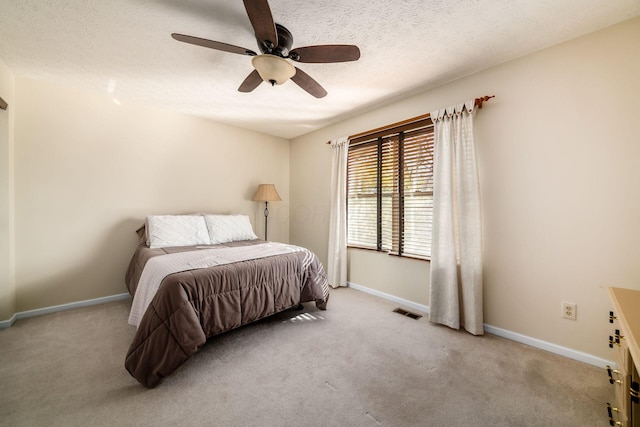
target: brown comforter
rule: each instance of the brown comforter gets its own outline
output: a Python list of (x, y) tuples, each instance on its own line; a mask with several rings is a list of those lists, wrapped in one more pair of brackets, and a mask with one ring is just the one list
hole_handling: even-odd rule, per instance
[[(328, 287), (323, 267), (315, 255), (307, 250), (297, 252), (206, 268), (185, 271), (168, 275), (163, 281), (142, 319), (126, 356), (125, 367), (140, 383), (148, 387), (154, 387), (166, 376), (171, 374), (206, 342), (207, 338), (287, 309), (302, 302), (315, 301), (318, 308), (325, 309), (328, 298)], [(126, 276), (126, 281), (130, 294), (134, 295), (145, 264), (151, 257), (187, 250), (199, 250), (193, 247), (179, 248), (150, 249), (141, 244), (133, 255)], [(260, 240), (242, 242), (236, 242), (225, 246), (249, 245), (264, 242)]]

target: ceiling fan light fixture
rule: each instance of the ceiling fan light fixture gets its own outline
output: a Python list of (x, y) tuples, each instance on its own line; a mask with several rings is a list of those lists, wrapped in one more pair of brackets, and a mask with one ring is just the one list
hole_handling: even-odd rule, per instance
[(263, 54), (252, 57), (252, 63), (254, 67), (258, 72), (263, 81), (271, 83), (273, 85), (277, 84), (281, 85), (296, 74), (296, 68), (288, 61), (281, 57), (269, 54)]

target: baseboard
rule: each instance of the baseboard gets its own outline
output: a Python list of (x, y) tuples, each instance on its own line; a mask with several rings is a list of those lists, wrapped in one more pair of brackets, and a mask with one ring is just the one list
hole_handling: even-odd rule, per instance
[(26, 311), (15, 313), (9, 320), (0, 321), (0, 329), (6, 329), (13, 325), (17, 320), (32, 317), (79, 308), (130, 298), (129, 293), (123, 293), (115, 295), (80, 301), (59, 305)]
[(615, 362), (600, 358), (593, 355), (572, 349), (558, 345), (534, 338), (514, 332), (486, 324), (484, 324), (485, 332), (531, 346), (540, 349), (544, 350), (572, 359), (598, 367), (605, 368), (607, 365), (614, 366)]
[(17, 315), (14, 313), (8, 320), (0, 321), (0, 330), (8, 328), (14, 324), (17, 319)]
[(427, 314), (429, 313), (429, 307), (425, 305), (413, 302), (390, 294), (375, 290), (352, 282), (348, 282), (348, 287), (370, 294), (374, 295), (379, 297), (396, 303), (404, 306), (421, 312)]
[[(490, 325), (484, 324), (485, 332), (540, 349), (591, 365), (603, 368), (608, 365), (613, 366), (615, 362), (600, 358), (589, 354), (565, 347), (534, 338)], [(369, 288), (352, 282), (348, 282), (348, 287), (364, 292), (425, 313), (429, 313), (429, 306), (420, 304), (386, 293)]]

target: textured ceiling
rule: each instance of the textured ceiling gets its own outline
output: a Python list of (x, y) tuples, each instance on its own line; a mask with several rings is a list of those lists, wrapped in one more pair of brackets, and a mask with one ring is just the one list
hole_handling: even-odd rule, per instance
[(540, 49), (640, 15), (640, 0), (317, 0), (270, 0), (274, 21), (288, 27), (294, 38), (293, 47), (321, 44), (354, 44), (360, 47), (361, 59), (356, 62), (333, 64), (295, 64), (315, 79), (329, 92), (325, 98), (315, 99), (290, 81), (281, 86), (271, 87), (263, 82), (253, 93), (239, 93), (237, 88), (252, 70), (250, 57), (223, 52), (177, 42), (169, 36), (176, 32), (219, 41), (259, 51), (241, 0), (0, 0), (0, 57), (16, 75), (99, 91), (121, 103), (134, 102), (149, 104), (287, 138), (298, 136), (409, 93), (427, 89)]

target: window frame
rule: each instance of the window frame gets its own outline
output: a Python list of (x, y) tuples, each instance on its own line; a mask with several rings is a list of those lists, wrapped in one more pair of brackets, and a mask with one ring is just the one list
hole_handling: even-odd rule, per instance
[[(406, 210), (405, 197), (405, 135), (409, 133), (423, 135), (429, 140), (426, 144), (431, 152), (431, 158), (433, 158), (433, 150), (434, 126), (429, 114), (352, 136), (350, 140), (349, 150), (355, 150), (371, 144), (377, 144), (376, 187), (376, 247), (364, 246), (349, 242), (349, 235), (347, 231), (347, 247), (382, 252), (386, 252), (390, 255), (423, 260), (430, 260), (432, 250), (430, 241), (424, 244), (428, 255), (405, 253)], [(391, 249), (383, 248), (382, 226), (382, 201), (383, 197), (382, 174), (382, 151), (384, 138), (397, 138), (396, 158), (394, 164), (393, 177), (398, 179), (396, 185), (398, 209), (395, 213), (393, 197), (396, 193), (392, 193), (391, 224)], [(427, 180), (431, 180), (431, 189), (423, 192), (430, 197), (433, 204), (433, 189), (432, 185), (433, 171), (431, 164), (431, 172), (426, 175)], [(349, 179), (347, 180), (346, 198), (347, 210), (347, 227), (349, 223)], [(347, 161), (347, 173), (348, 179), (351, 162)]]

